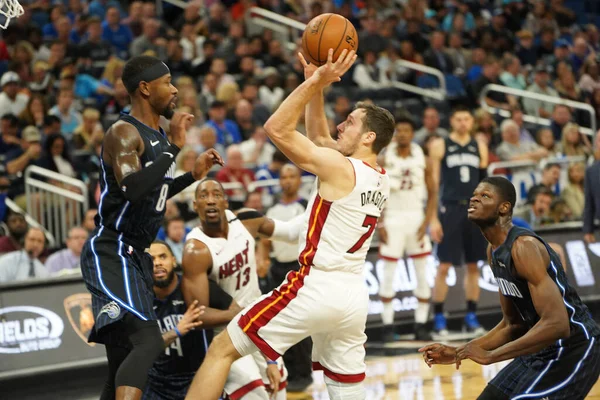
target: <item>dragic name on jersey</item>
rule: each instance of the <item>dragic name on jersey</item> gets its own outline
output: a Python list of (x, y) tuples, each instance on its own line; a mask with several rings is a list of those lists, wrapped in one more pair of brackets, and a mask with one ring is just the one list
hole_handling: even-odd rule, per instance
[(389, 201), (386, 206), (387, 213), (400, 212), (414, 212), (419, 211), (423, 212), (427, 194), (425, 180), (425, 176), (426, 162), (424, 154), (420, 146), (411, 142), (410, 153), (409, 157), (399, 157), (397, 143), (393, 142), (385, 149), (385, 162), (384, 166), (390, 181), (390, 192)]

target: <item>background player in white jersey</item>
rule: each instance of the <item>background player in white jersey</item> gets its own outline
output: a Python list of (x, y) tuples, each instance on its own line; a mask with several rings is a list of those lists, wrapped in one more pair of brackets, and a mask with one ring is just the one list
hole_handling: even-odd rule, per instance
[[(316, 369), (322, 369), (331, 399), (364, 399), (365, 355), (365, 328), (368, 309), (368, 293), (363, 276), (364, 263), (376, 224), (389, 194), (389, 182), (386, 173), (376, 164), (377, 154), (389, 144), (394, 130), (394, 120), (389, 111), (373, 105), (360, 103), (338, 127), (337, 141), (330, 138), (323, 106), (323, 89), (339, 79), (351, 66), (356, 59), (355, 53), (344, 51), (334, 64), (331, 49), (327, 63), (317, 69), (304, 70), (308, 78), (289, 95), (264, 126), (272, 142), (297, 166), (316, 175), (316, 189), (303, 220), (300, 245), (303, 250), (298, 258), (302, 266), (299, 272), (291, 271), (281, 286), (244, 309), (214, 341), (188, 392), (188, 399), (217, 399), (232, 363), (241, 357), (259, 350), (271, 359), (277, 358), (293, 345), (310, 335), (313, 341), (313, 361)], [(310, 100), (314, 100), (306, 117), (308, 138), (294, 129), (301, 114)], [(280, 222), (274, 225), (275, 236), (279, 236)], [(322, 147), (317, 146), (310, 139), (317, 141)]]
[[(200, 300), (201, 305), (209, 306), (209, 299), (198, 289), (206, 286), (208, 277), (228, 294), (243, 308), (262, 295), (259, 287), (255, 249), (255, 240), (265, 219), (256, 211), (247, 209), (238, 211), (237, 216), (228, 209), (228, 202), (224, 191), (220, 183), (211, 179), (200, 182), (196, 190), (194, 206), (201, 223), (187, 235), (182, 264), (184, 272), (182, 282), (186, 299), (206, 297)], [(267, 360), (259, 351), (239, 359), (233, 363), (224, 388), (225, 392), (231, 400), (243, 399), (269, 400), (269, 395), (266, 388), (278, 394), (274, 398), (286, 400), (286, 372), (281, 358)], [(227, 320), (222, 322), (229, 322), (232, 318), (231, 314), (223, 313)], [(216, 328), (215, 333), (221, 329)]]
[(385, 327), (385, 340), (393, 340), (392, 326), (394, 319), (394, 312), (392, 301), (396, 293), (393, 287), (393, 282), (399, 259), (405, 255), (413, 259), (417, 283), (414, 293), (418, 301), (415, 317), (415, 340), (431, 340), (431, 335), (424, 325), (427, 321), (431, 291), (427, 278), (427, 257), (431, 254), (432, 246), (426, 231), (437, 210), (437, 187), (433, 179), (430, 162), (425, 156), (420, 146), (413, 142), (415, 125), (413, 120), (406, 114), (396, 118), (396, 137), (382, 153), (382, 162), (390, 178), (390, 195), (384, 212), (385, 224), (380, 217), (378, 231), (380, 242), (379, 255), (384, 261), (384, 275), (380, 285), (379, 296), (383, 303), (382, 321)]

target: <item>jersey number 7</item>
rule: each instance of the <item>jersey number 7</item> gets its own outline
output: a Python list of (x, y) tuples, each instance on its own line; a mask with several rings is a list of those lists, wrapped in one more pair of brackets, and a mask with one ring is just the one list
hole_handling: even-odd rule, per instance
[(360, 238), (346, 253), (352, 254), (356, 252), (357, 250), (361, 249), (366, 240), (370, 238), (372, 235), (376, 226), (378, 219), (376, 216), (367, 215), (362, 225), (363, 227), (367, 227), (368, 229)]

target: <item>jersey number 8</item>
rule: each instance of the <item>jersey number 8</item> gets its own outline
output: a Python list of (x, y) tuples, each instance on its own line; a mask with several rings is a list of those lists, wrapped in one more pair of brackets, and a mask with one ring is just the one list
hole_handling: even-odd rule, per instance
[(169, 190), (169, 185), (166, 183), (162, 185), (157, 202), (155, 208), (157, 212), (162, 212), (165, 208), (166, 203)]

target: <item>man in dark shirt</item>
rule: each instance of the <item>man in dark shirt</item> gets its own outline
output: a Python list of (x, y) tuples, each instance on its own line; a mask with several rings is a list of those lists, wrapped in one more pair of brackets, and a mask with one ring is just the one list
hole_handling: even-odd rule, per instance
[(102, 39), (102, 21), (97, 17), (92, 17), (88, 22), (87, 39), (79, 48), (79, 56), (82, 62), (82, 69), (80, 72), (88, 74), (96, 78), (100, 78), (112, 53), (112, 45)]
[[(489, 84), (494, 84), (503, 85), (499, 79), (500, 67), (498, 60), (494, 57), (490, 56), (485, 61), (483, 66), (482, 75), (478, 80), (473, 83), (471, 90), (472, 100), (474, 105), (479, 103), (479, 96), (483, 88)], [(486, 96), (486, 103), (490, 106), (506, 109), (510, 108), (506, 94), (494, 91), (489, 91)]]

